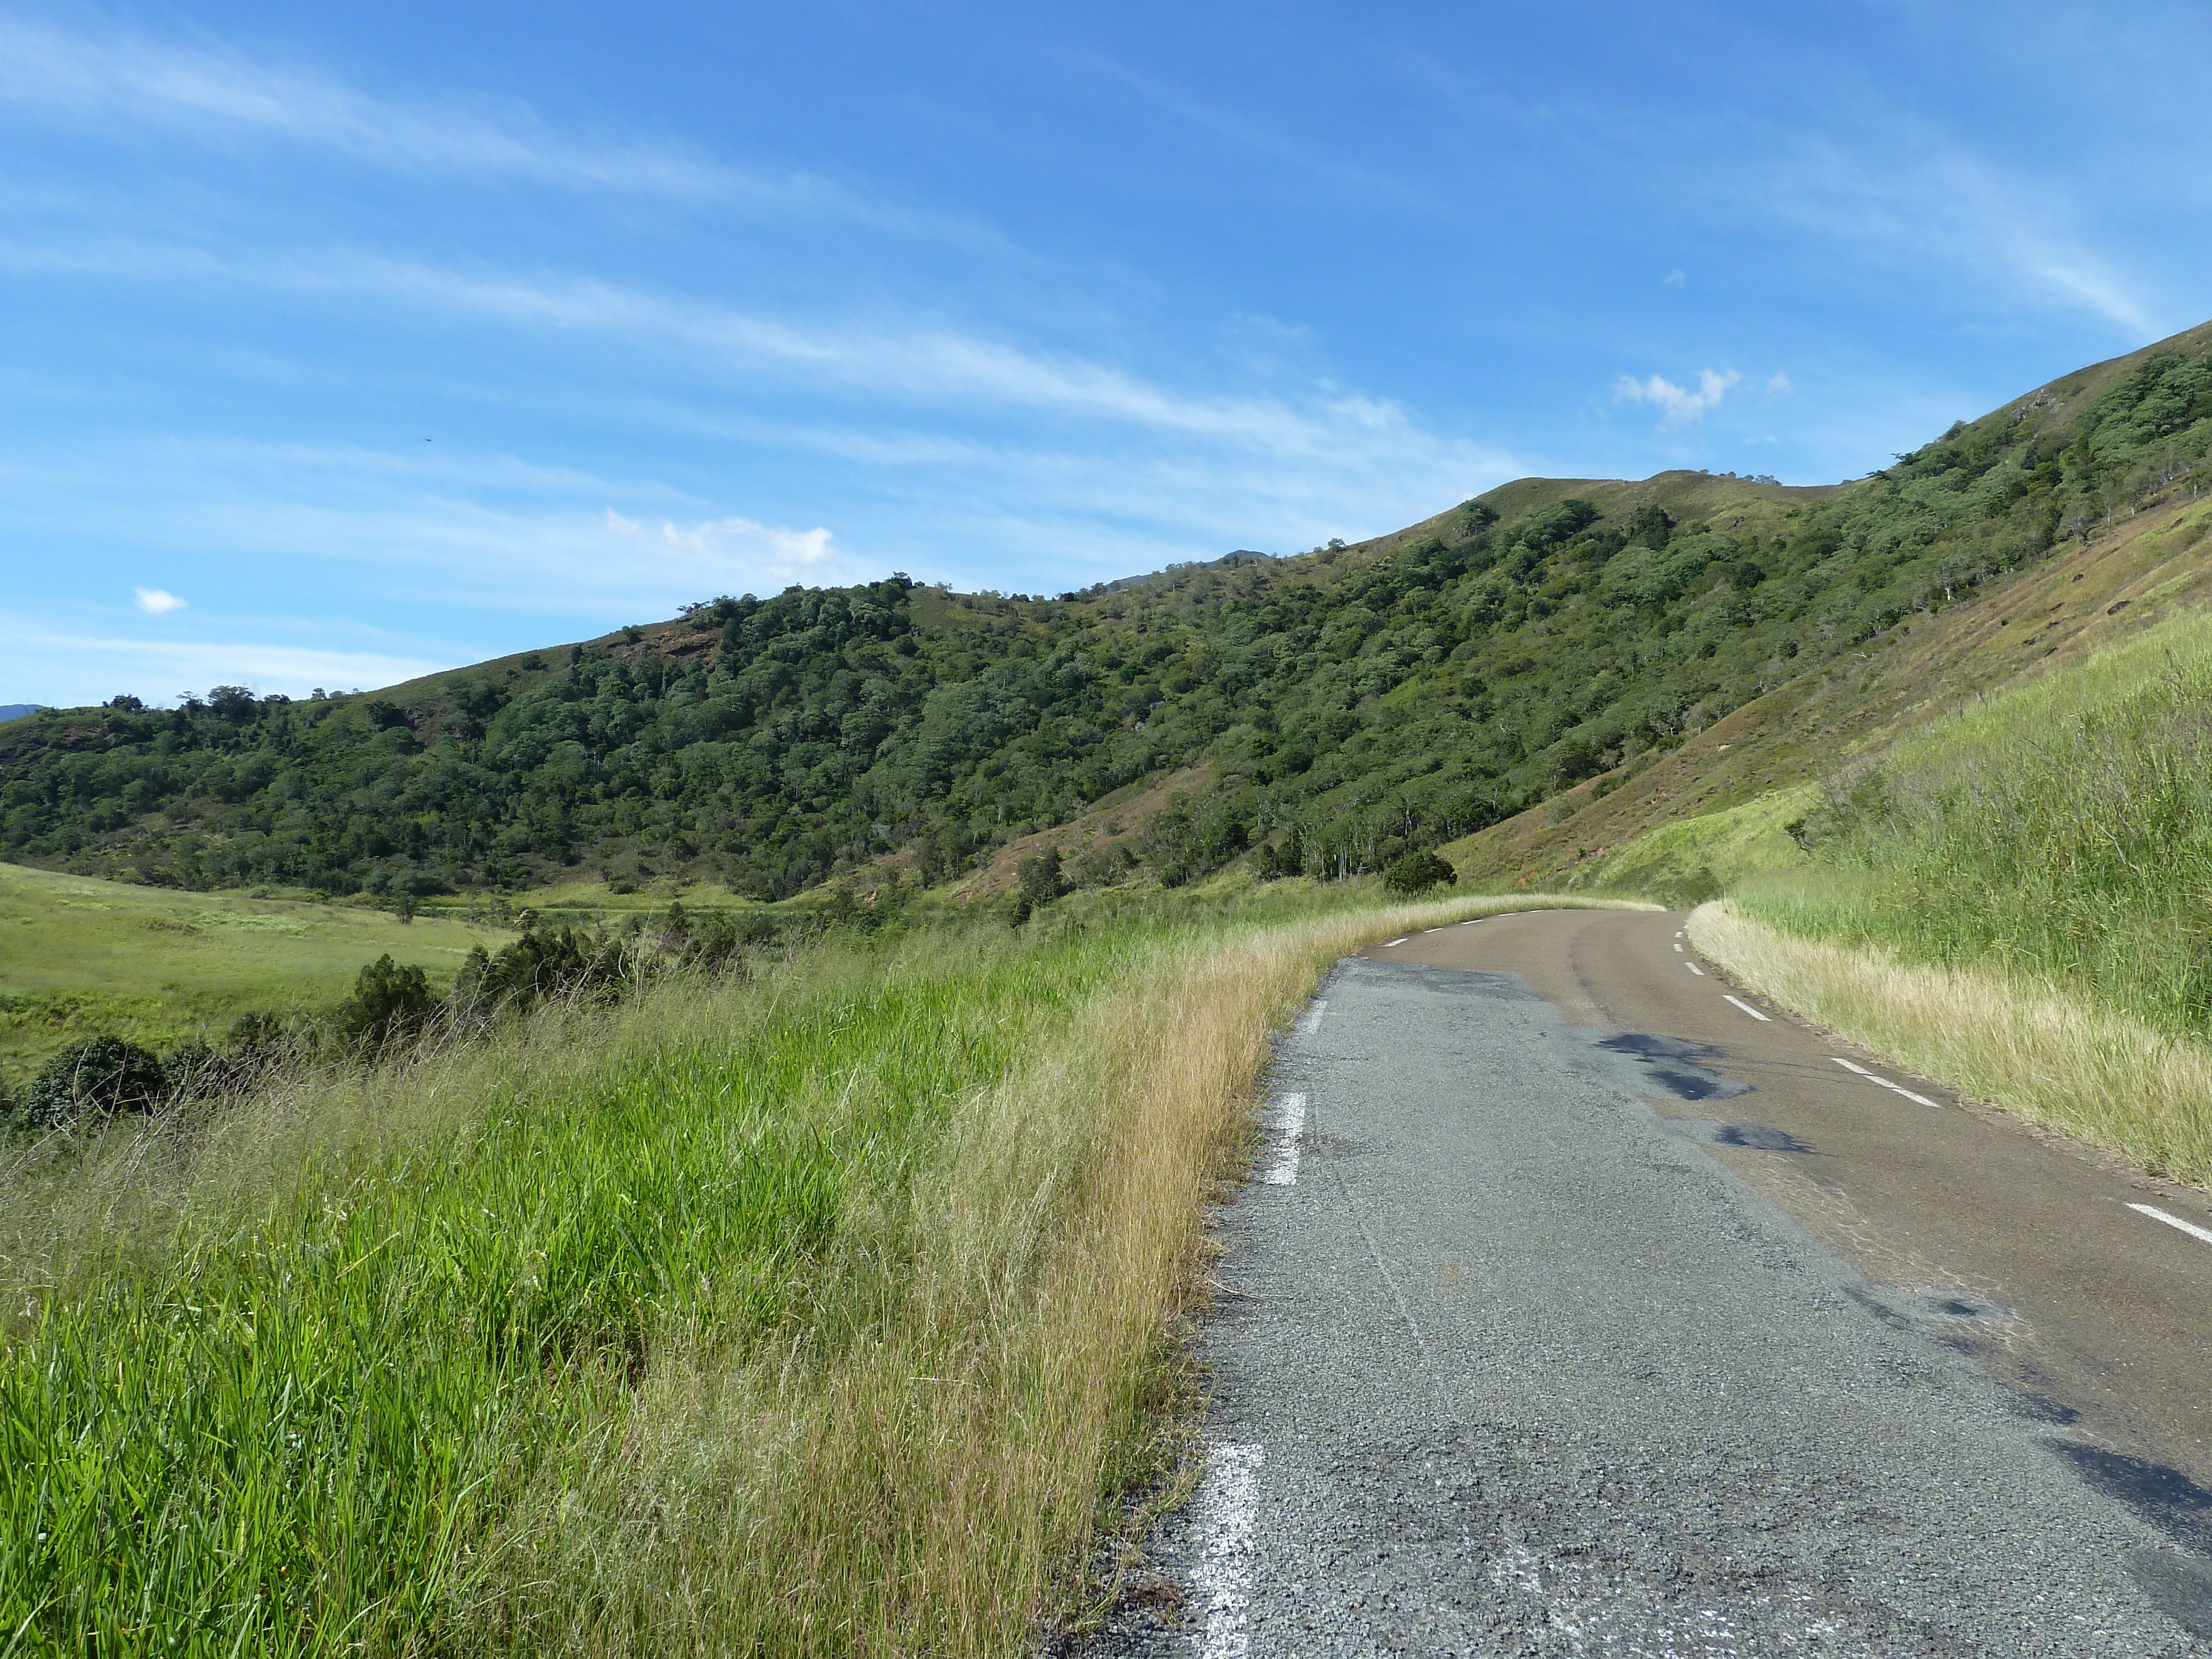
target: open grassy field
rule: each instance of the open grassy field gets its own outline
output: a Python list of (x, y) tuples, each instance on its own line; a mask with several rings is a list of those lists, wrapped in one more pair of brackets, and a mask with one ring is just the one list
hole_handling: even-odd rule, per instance
[(182, 892), (0, 864), (0, 1071), (19, 1077), (53, 1049), (78, 1036), (106, 1030), (156, 1048), (222, 1027), (242, 1011), (322, 1011), (344, 996), (362, 967), (389, 951), (399, 963), (420, 964), (438, 981), (449, 979), (473, 943), (495, 950), (514, 936), (507, 930), (433, 915), (404, 925), (390, 912), (350, 905)]
[(1820, 790), (1813, 785), (1802, 785), (1759, 796), (1741, 805), (1661, 824), (1603, 856), (1577, 865), (1571, 887), (1633, 893), (1673, 905), (1692, 905), (1713, 898), (1750, 878), (1803, 866), (1806, 855), (1790, 831), (1820, 802)]
[(1267, 1043), (1335, 957), (1394, 931), (1551, 899), (1466, 899), (1385, 908), (1281, 887), (1170, 914), (1143, 905), (1031, 927), (920, 931), (866, 948), (828, 943), (746, 978), (677, 978), (611, 1012), (555, 1012), (375, 1070), (318, 1073), (203, 1119), (119, 1127), (86, 1146), (17, 1149), (0, 1199), (0, 1627), (38, 1650), (202, 1653), (1018, 1653), (1092, 1604), (1080, 1567), (1116, 1503), (1168, 1470), (1159, 1427), (1184, 1386), (1175, 1323), (1198, 1291), (1206, 1199), (1240, 1164)]

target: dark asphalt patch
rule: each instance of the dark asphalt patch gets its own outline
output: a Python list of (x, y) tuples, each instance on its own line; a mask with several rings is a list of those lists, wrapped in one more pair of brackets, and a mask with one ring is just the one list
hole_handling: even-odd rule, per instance
[(1724, 1051), (1714, 1045), (1644, 1032), (1616, 1032), (1594, 1037), (1593, 1047), (1630, 1061), (1641, 1093), (1661, 1093), (1688, 1103), (1732, 1098), (1749, 1091), (1750, 1085), (1720, 1075), (1710, 1066), (1725, 1058)]
[(2074, 1441), (2054, 1441), (2051, 1447), (2091, 1488), (2128, 1506), (2185, 1548), (2212, 1553), (2212, 1492), (2172, 1468)]
[(1716, 1144), (1757, 1150), (1811, 1155), (1815, 1148), (1788, 1132), (1762, 1125), (1730, 1123), (1719, 1125), (1711, 1136)]

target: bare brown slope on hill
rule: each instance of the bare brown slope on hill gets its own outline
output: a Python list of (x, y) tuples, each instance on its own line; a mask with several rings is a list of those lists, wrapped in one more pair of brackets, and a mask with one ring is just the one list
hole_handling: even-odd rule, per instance
[(1783, 684), (1662, 755), (1589, 781), (1540, 805), (1443, 848), (1465, 880), (1527, 882), (1571, 874), (1575, 866), (1674, 819), (1732, 806), (1771, 790), (1819, 781), (1854, 752), (1967, 699), (2081, 659), (2212, 596), (2212, 499), (2154, 505), (2092, 544), (2039, 566), (2005, 585), (1942, 612), (1917, 617), (1868, 642), (1862, 651)]

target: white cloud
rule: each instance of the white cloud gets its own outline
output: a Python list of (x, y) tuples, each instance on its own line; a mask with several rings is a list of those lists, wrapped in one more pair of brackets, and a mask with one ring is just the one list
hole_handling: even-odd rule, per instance
[(186, 607), (185, 600), (164, 590), (137, 587), (134, 590), (139, 609), (151, 615), (161, 615)]
[(1845, 243), (1855, 260), (1885, 259), (1920, 266), (1934, 261), (2001, 282), (2023, 296), (2089, 312), (2137, 338), (2160, 332), (2139, 281), (2095, 249), (2063, 178), (2032, 176), (1984, 159), (1929, 123), (1869, 94), (1856, 113), (1863, 126), (1836, 138), (1762, 131), (1740, 151), (1771, 158), (1765, 165), (1729, 176), (1729, 188), (1744, 188), (1760, 213), (1795, 222)]
[(1649, 403), (1662, 409), (1664, 424), (1675, 425), (1698, 419), (1718, 404), (1741, 377), (1735, 369), (1718, 373), (1708, 368), (1699, 372), (1698, 389), (1692, 392), (1656, 374), (1643, 381), (1625, 374), (1615, 383), (1616, 401)]
[(773, 527), (738, 516), (682, 526), (665, 519), (655, 531), (610, 508), (605, 513), (605, 527), (619, 542), (636, 549), (639, 557), (695, 575), (698, 585), (715, 586), (723, 591), (774, 588), (798, 581), (818, 584), (852, 580), (859, 568), (832, 546), (832, 533), (823, 526), (801, 532)]
[(119, 121), (209, 130), (246, 130), (333, 149), (377, 164), (405, 168), (528, 174), (577, 184), (678, 194), (717, 193), (728, 181), (718, 170), (678, 151), (643, 147), (580, 147), (564, 143), (522, 107), (424, 109), (378, 99), (313, 69), (270, 64), (219, 46), (179, 45), (123, 28), (76, 34), (16, 18), (0, 17), (0, 99), (107, 124)]
[(1785, 372), (1778, 370), (1766, 381), (1765, 389), (1769, 394), (1785, 395), (1794, 392), (1794, 387)]
[(1686, 286), (1686, 273), (1679, 269), (1669, 272), (1662, 281), (1663, 285), (1680, 288)]
[(161, 702), (216, 684), (244, 684), (259, 691), (302, 696), (313, 688), (374, 687), (392, 684), (456, 665), (455, 662), (401, 654), (313, 648), (252, 640), (147, 641), (47, 629), (27, 616), (2, 617), (11, 641), (11, 672), (38, 689), (36, 700), (76, 707), (126, 691)]

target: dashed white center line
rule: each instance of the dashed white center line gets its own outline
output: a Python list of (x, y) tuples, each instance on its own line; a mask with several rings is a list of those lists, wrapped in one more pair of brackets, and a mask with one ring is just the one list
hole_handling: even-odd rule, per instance
[(1725, 1000), (1754, 1018), (1764, 1023), (1771, 1023), (1769, 1017), (1734, 995), (1724, 994)]
[(1684, 965), (1694, 975), (1703, 977), (1703, 971), (1696, 963), (1685, 961)]
[(1940, 1109), (1941, 1103), (1911, 1091), (1844, 1057), (1830, 1056), (1834, 1062), (1852, 1073), (1918, 1103)]
[(1256, 1471), (1266, 1457), (1262, 1446), (1223, 1444), (1211, 1450), (1195, 1504), (1202, 1526), (1203, 1551), (1192, 1572), (1193, 1587), (1204, 1619), (1203, 1631), (1196, 1633), (1195, 1648), (1201, 1659), (1244, 1659), (1249, 1651), (1249, 1613)]
[(1685, 951), (1685, 947), (1680, 942), (1675, 942), (1673, 948), (1679, 953)]
[(1303, 1128), (1306, 1115), (1308, 1097), (1304, 1093), (1289, 1093), (1277, 1098), (1278, 1140), (1274, 1156), (1260, 1178), (1264, 1183), (1283, 1186), (1296, 1184), (1300, 1160)]
[(1402, 945), (1407, 941), (1407, 936), (1384, 942), (1384, 948), (1389, 948)]
[(1299, 1016), (1296, 1023), (1296, 1029), (1299, 1033), (1310, 1035), (1317, 1031), (1328, 1004), (1327, 999), (1316, 999), (1305, 1012)]
[(2126, 1207), (2160, 1221), (2207, 1243), (2212, 1243), (2212, 1230), (2208, 1230), (2151, 1206), (2130, 1202)]

